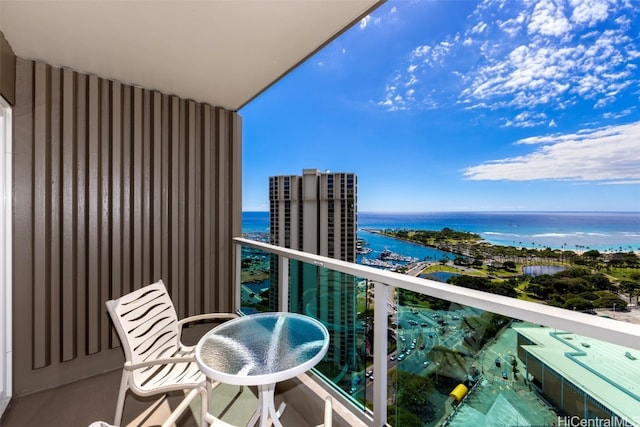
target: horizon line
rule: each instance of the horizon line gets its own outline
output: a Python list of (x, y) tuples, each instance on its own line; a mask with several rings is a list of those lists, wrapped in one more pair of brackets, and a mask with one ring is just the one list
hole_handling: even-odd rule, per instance
[[(448, 213), (596, 213), (600, 214), (613, 213), (619, 213), (640, 214), (640, 210), (589, 210), (457, 210), (425, 211), (384, 211), (362, 210), (357, 213), (376, 214), (391, 214), (395, 215), (406, 214), (425, 214)], [(242, 210), (242, 213), (269, 213), (269, 210)]]

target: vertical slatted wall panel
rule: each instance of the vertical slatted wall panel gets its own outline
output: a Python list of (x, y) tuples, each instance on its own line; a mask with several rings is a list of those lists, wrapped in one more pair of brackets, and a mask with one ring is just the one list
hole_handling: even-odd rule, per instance
[[(123, 255), (123, 214), (122, 209), (124, 205), (123, 200), (123, 163), (122, 159), (123, 129), (123, 92), (122, 85), (114, 82), (111, 86), (111, 102), (109, 106), (111, 122), (111, 139), (110, 174), (111, 178), (110, 187), (110, 210), (111, 238), (110, 256), (111, 278), (111, 284), (110, 291), (114, 294), (124, 294), (123, 281), (123, 266), (124, 262)], [(117, 339), (117, 333), (112, 329), (109, 343), (111, 347)]]
[(48, 68), (41, 64), (36, 64), (33, 80), (36, 87), (34, 95), (34, 134), (32, 140), (32, 151), (34, 171), (33, 178), (33, 209), (34, 213), (33, 226), (33, 291), (31, 295), (33, 302), (32, 310), (36, 314), (33, 318), (33, 368), (39, 368), (49, 365), (51, 361), (50, 351), (51, 347), (50, 341), (51, 335), (47, 330), (50, 320), (51, 300), (49, 276), (47, 244), (50, 240), (49, 214), (50, 210), (50, 190), (48, 177), (50, 168), (49, 150), (50, 145), (47, 139), (51, 132), (49, 109), (50, 103), (50, 81)]
[(84, 308), (88, 293), (88, 283), (86, 279), (88, 267), (87, 247), (88, 230), (87, 213), (87, 206), (85, 202), (88, 193), (87, 174), (87, 129), (89, 125), (87, 121), (88, 98), (88, 79), (86, 75), (76, 75), (76, 84), (77, 96), (73, 99), (68, 100), (70, 110), (75, 110), (76, 132), (74, 145), (75, 151), (75, 166), (72, 166), (74, 180), (76, 184), (74, 195), (74, 205), (70, 208), (76, 212), (71, 220), (74, 224), (76, 246), (74, 254), (76, 274), (74, 278), (77, 295), (77, 308), (73, 309), (77, 314), (78, 340), (75, 344), (78, 354), (85, 354), (88, 343), (88, 336), (92, 332), (88, 327), (88, 313)]
[(236, 113), (167, 95), (53, 67), (41, 63), (18, 59), (17, 101), (14, 113), (14, 236), (14, 253), (15, 335), (23, 338), (14, 345), (15, 396), (65, 383), (120, 366), (124, 359), (104, 308), (104, 302), (161, 278), (166, 282), (180, 317), (211, 311), (229, 311), (233, 308), (231, 238), (241, 233), (240, 168), (240, 118)]
[[(75, 207), (77, 203), (77, 187), (74, 173), (76, 162), (76, 125), (75, 111), (73, 107), (76, 96), (76, 82), (75, 77), (71, 71), (65, 70), (63, 74), (62, 109), (62, 190), (62, 222), (61, 255), (63, 259), (68, 259), (73, 261), (63, 263), (61, 280), (62, 284), (61, 300), (70, 307), (77, 307), (76, 266), (77, 252), (75, 226), (76, 222)], [(73, 360), (77, 355), (77, 349), (75, 345), (77, 338), (77, 310), (68, 309), (62, 311), (61, 327), (62, 335), (62, 361)]]
[[(202, 211), (203, 219), (201, 225), (201, 233), (208, 238), (203, 239), (202, 252), (202, 257), (209, 257), (213, 250), (211, 238), (211, 231), (212, 227), (210, 221), (205, 221), (206, 218), (215, 218), (211, 209), (212, 195), (208, 192), (212, 192), (213, 178), (212, 170), (205, 165), (210, 161), (212, 150), (212, 144), (209, 142), (215, 137), (214, 128), (211, 123), (214, 119), (214, 110), (207, 106), (205, 113), (205, 119), (203, 123), (203, 138), (206, 142), (202, 147), (202, 158), (203, 168), (202, 172), (204, 177), (202, 192)], [(212, 271), (212, 266), (206, 266), (202, 271), (202, 279), (203, 283), (214, 282), (214, 278), (211, 273)], [(212, 296), (209, 288), (206, 287), (202, 290), (203, 300), (208, 301)], [(205, 311), (210, 311), (211, 307), (205, 307)]]

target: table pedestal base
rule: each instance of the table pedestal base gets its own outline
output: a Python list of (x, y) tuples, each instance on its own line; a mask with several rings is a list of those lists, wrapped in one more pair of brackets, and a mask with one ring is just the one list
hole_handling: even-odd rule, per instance
[(275, 384), (268, 384), (266, 385), (258, 386), (259, 407), (258, 408), (251, 419), (248, 424), (250, 426), (254, 426), (259, 419), (260, 421), (260, 427), (269, 427), (269, 421), (270, 419), (275, 427), (282, 427), (279, 418), (287, 405), (283, 402), (280, 406), (277, 411), (275, 407)]

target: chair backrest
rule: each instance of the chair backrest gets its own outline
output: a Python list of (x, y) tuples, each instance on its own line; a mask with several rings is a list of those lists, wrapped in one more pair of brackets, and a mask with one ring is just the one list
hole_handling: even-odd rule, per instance
[(178, 337), (179, 333), (177, 315), (171, 299), (163, 282), (159, 281), (141, 288), (117, 299), (105, 302), (107, 309), (116, 329), (124, 351), (126, 360), (135, 363), (174, 355), (179, 347)]

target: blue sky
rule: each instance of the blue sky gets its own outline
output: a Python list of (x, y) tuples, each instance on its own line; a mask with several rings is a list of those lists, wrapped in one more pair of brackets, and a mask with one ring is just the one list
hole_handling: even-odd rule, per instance
[(243, 210), (268, 211), (268, 176), (301, 174), (304, 167), (358, 174), (358, 211), (393, 212), (467, 211), (640, 211), (640, 0), (489, 0), (483, 1), (449, 0), (389, 1), (239, 111), (243, 119)]

